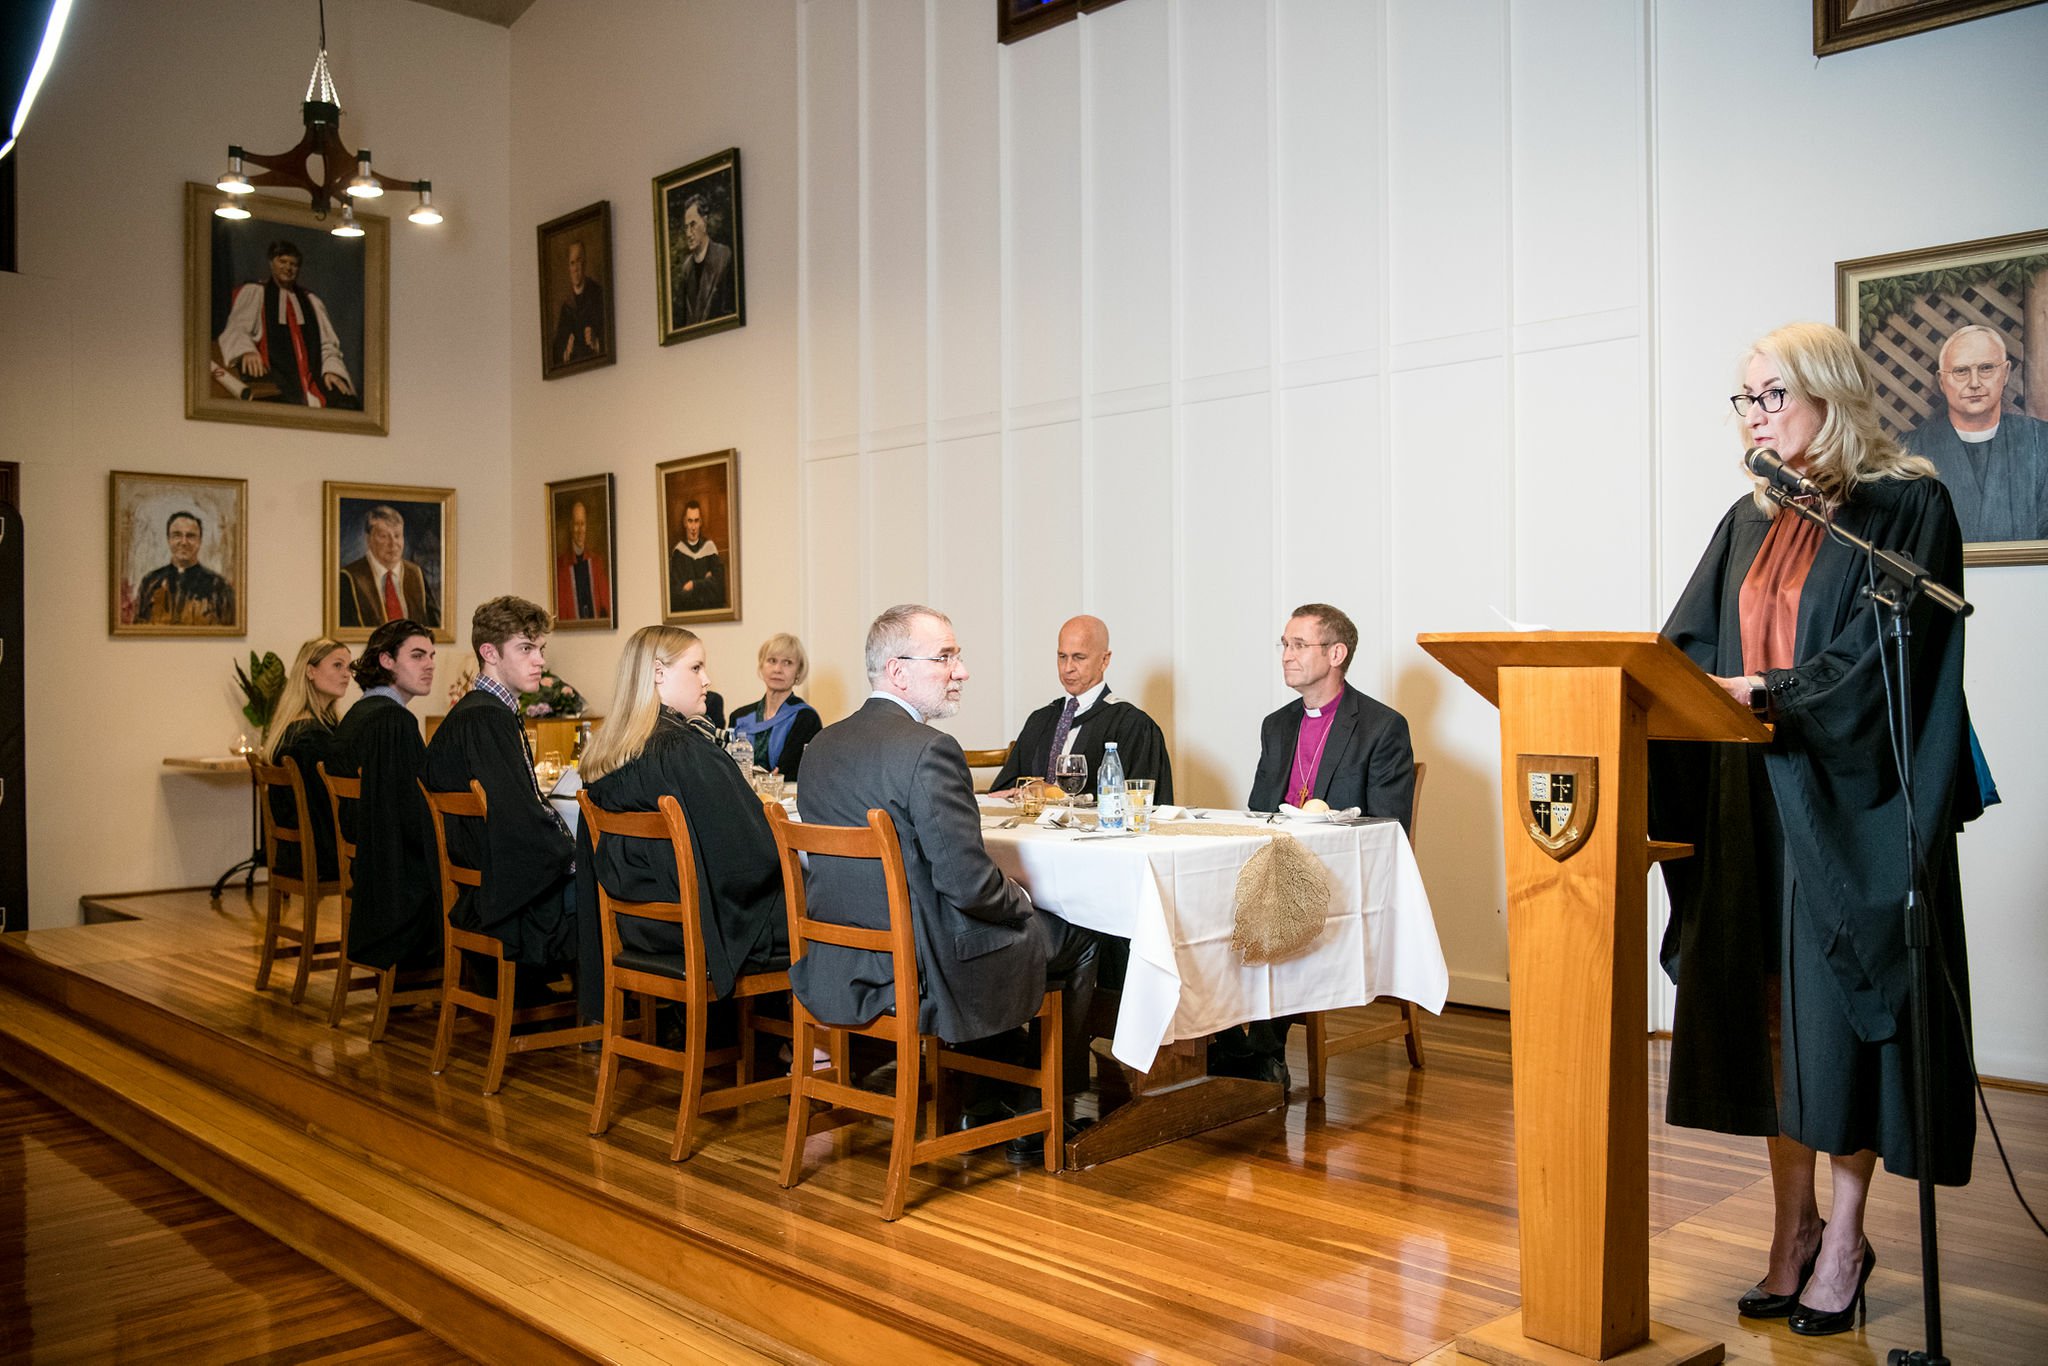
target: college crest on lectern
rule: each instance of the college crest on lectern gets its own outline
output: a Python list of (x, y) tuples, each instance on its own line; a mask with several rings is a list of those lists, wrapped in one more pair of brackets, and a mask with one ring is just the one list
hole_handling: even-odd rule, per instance
[(1522, 795), (1526, 832), (1550, 857), (1561, 861), (1571, 856), (1588, 838), (1597, 815), (1598, 763), (1596, 756), (1522, 755), (1518, 757), (1518, 789)]

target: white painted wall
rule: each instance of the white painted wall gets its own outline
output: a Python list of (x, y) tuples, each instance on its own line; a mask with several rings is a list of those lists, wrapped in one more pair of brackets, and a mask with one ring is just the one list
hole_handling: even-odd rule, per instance
[[(27, 710), (32, 924), (72, 924), (79, 894), (203, 884), (248, 851), (246, 782), (166, 773), (163, 755), (224, 753), (243, 722), (230, 665), (253, 647), (291, 659), (301, 641), (320, 632), (321, 481), (334, 478), (457, 487), (457, 616), (465, 618), (480, 589), (508, 578), (512, 544), (485, 529), (508, 518), (506, 332), (508, 39), (506, 31), (399, 0), (358, 0), (329, 12), (329, 48), (350, 144), (374, 148), (380, 165), (433, 180), (449, 221), (431, 233), (398, 219), (392, 230), (390, 437), (376, 438), (192, 421), (183, 417), (184, 182), (217, 177), (230, 141), (268, 152), (293, 146), (303, 131), (298, 110), (318, 46), (312, 7), (203, 1), (104, 0), (78, 8), (18, 156), (21, 274), (0, 276), (0, 455), (23, 462), (23, 511), (28, 527)], [(161, 640), (107, 636), (107, 488), (110, 469), (232, 476), (250, 481), (248, 639)]]
[[(1793, 316), (1831, 316), (1835, 259), (2027, 228), (2048, 221), (2048, 182), (2018, 173), (1971, 186), (1968, 205), (1916, 201), (1953, 130), (1904, 93), (1966, 80), (1974, 89), (2031, 90), (2048, 10), (2023, 12), (1815, 63), (1797, 7), (1673, 0), (1130, 0), (1023, 43), (998, 48), (985, 7), (930, 0), (799, 0), (799, 403), (803, 505), (864, 509), (805, 542), (805, 621), (827, 668), (857, 670), (858, 625), (888, 601), (925, 596), (952, 612), (978, 675), (955, 731), (972, 744), (1000, 743), (1055, 689), (1049, 658), (1056, 623), (1081, 609), (1111, 621), (1118, 688), (1138, 696), (1166, 728), (1187, 797), (1236, 802), (1250, 786), (1259, 716), (1286, 698), (1268, 643), (1295, 602), (1325, 598), (1351, 610), (1364, 635), (1353, 680), (1408, 714), (1429, 773), (1422, 856), (1458, 999), (1505, 1005), (1496, 717), (1413, 645), (1417, 631), (1492, 628), (1499, 612), (1561, 628), (1650, 629), (1660, 621), (1720, 512), (1743, 489), (1721, 419), (1732, 364), (1750, 338)], [(2022, 623), (2041, 620), (2048, 570), (1980, 570), (1972, 703), (2009, 800), (1965, 840), (1983, 1067), (1994, 1074), (2048, 1077), (2048, 1004), (2021, 986), (2047, 965), (2037, 811), (2043, 759), (2026, 683), (2044, 662)], [(2026, 165), (2024, 117), (1972, 124), (1987, 164)]]

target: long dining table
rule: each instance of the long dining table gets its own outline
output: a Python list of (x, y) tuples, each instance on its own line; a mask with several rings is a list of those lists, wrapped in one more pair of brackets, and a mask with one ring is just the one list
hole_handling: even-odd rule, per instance
[[(1130, 940), (1131, 954), (1109, 1049), (1133, 1096), (1069, 1143), (1069, 1164), (1081, 1168), (1286, 1104), (1279, 1082), (1211, 1076), (1206, 1065), (1206, 1041), (1216, 1030), (1248, 1022), (1361, 1005), (1383, 996), (1399, 997), (1440, 1014), (1447, 995), (1448, 975), (1420, 871), (1401, 826), (1394, 820), (1280, 820), (1225, 810), (1194, 809), (1155, 819), (1152, 833), (1116, 835), (1016, 821), (1015, 808), (997, 800), (983, 805), (983, 840), (994, 862), (1029, 891), (1035, 904), (1075, 924)], [(1293, 838), (1322, 862), (1332, 881), (1322, 932), (1307, 948), (1276, 962), (1245, 962), (1234, 945), (1238, 873), (1253, 854), (1274, 838)]]

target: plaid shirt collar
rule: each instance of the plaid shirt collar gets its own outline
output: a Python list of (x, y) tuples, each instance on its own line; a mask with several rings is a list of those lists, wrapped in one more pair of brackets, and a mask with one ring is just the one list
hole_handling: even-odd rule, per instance
[(520, 710), (518, 696), (501, 683), (480, 671), (473, 681), (472, 691), (485, 691), (517, 714)]

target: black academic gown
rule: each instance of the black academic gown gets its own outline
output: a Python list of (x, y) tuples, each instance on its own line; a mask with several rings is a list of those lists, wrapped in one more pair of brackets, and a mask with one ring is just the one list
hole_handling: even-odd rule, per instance
[(575, 928), (564, 894), (569, 888), (576, 847), (564, 824), (538, 792), (519, 715), (487, 691), (476, 688), (450, 709), (427, 748), (423, 779), (435, 791), (465, 790), (473, 778), (485, 788), (488, 814), (481, 831), (470, 818), (449, 821), (450, 855), (460, 864), (481, 870), (482, 887), (465, 890), (453, 911), (454, 924), (499, 938), (509, 961), (547, 966), (576, 958)]
[[(287, 757), (296, 761), (303, 782), (319, 881), (333, 885), (338, 876), (333, 817), (326, 789), (317, 767), (323, 761), (333, 768), (335, 729), (309, 716), (291, 724), (276, 751), (273, 762), (281, 766)], [(271, 787), (269, 796), (273, 820), (281, 828), (297, 828), (298, 818), (289, 790)], [(302, 866), (299, 843), (279, 842), (275, 872), (287, 877), (300, 877)]]
[[(1661, 955), (1677, 986), (1667, 1116), (1675, 1124), (1753, 1135), (1781, 1132), (1834, 1152), (1876, 1148), (1894, 1173), (1915, 1174), (1906, 1068), (1910, 1029), (1902, 914), (1904, 802), (1887, 739), (1887, 706), (1876, 615), (1862, 599), (1862, 558), (1830, 539), (1818, 550), (1799, 602), (1794, 667), (1765, 673), (1777, 733), (1771, 745), (1654, 744), (1650, 793), (1652, 837), (1694, 843), (1695, 857), (1661, 864), (1674, 908)], [(1958, 827), (1982, 811), (1968, 746), (1962, 622), (1922, 598), (1911, 617), (1915, 818), (1927, 866), (1926, 890), (1949, 971), (1967, 1002), (1967, 965), (1955, 852)], [(1725, 678), (1742, 675), (1739, 590), (1769, 527), (1767, 516), (1746, 496), (1729, 510), (1662, 631), (1704, 669)], [(1925, 478), (1865, 483), (1836, 514), (1837, 525), (1913, 558), (1949, 587), (1962, 588), (1961, 537), (1946, 488)], [(1936, 1179), (1950, 1185), (1967, 1181), (1975, 1130), (1969, 1062), (1954, 1004), (1938, 985), (1934, 1013)], [(1788, 1073), (1819, 1079), (1855, 1078), (1855, 1115), (1814, 1114), (1817, 1097), (1801, 1094), (1781, 1116), (1768, 1057), (1766, 981), (1773, 972), (1788, 978), (1783, 1029)], [(1848, 1132), (1853, 1149), (1812, 1142), (1793, 1126)], [(1817, 1041), (1829, 1041), (1830, 1056), (1812, 1056)]]
[[(1155, 801), (1161, 805), (1173, 802), (1170, 758), (1160, 727), (1136, 705), (1118, 698), (1106, 687), (1090, 708), (1077, 714), (1073, 726), (1080, 732), (1071, 749), (1087, 757), (1089, 783), (1096, 782), (1107, 742), (1115, 741), (1126, 779), (1152, 779), (1155, 783)], [(1009, 759), (990, 785), (998, 791), (1013, 787), (1022, 776), (1052, 777), (1047, 768), (1053, 736), (1067, 699), (1063, 696), (1030, 714), (1013, 746)]]
[[(727, 997), (739, 975), (780, 969), (788, 965), (786, 905), (777, 850), (761, 804), (731, 758), (686, 723), (680, 714), (664, 710), (641, 755), (588, 785), (589, 800), (608, 812), (652, 812), (663, 795), (675, 796), (688, 823), (696, 869), (700, 917), (708, 971), (715, 997)], [(597, 907), (597, 884), (621, 901), (658, 902), (677, 900), (680, 880), (667, 842), (606, 838), (595, 858), (579, 864), (578, 906)], [(619, 933), (626, 948), (657, 954), (682, 954), (683, 945), (679, 926), (622, 916)]]
[(351, 960), (377, 967), (430, 965), (441, 949), (441, 910), (438, 867), (428, 809), (418, 785), (426, 753), (418, 721), (408, 709), (388, 696), (367, 696), (345, 713), (335, 733), (331, 773), (357, 777), (363, 785), (360, 803), (343, 804), (343, 826), (355, 846), (348, 952)]

